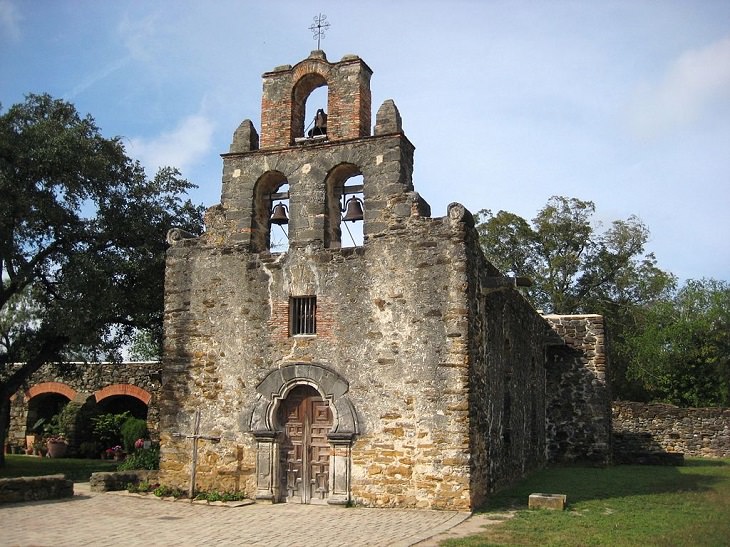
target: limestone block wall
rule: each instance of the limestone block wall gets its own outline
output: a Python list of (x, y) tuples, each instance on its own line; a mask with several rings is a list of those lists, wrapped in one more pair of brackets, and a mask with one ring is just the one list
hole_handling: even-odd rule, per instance
[(548, 460), (554, 462), (584, 461), (598, 463), (609, 463), (611, 455), (611, 399), (607, 373), (606, 340), (603, 317), (598, 315), (547, 315), (546, 319), (565, 342), (564, 346), (550, 346), (547, 355), (547, 408), (546, 412)]
[(618, 457), (623, 454), (651, 452), (681, 452), (686, 456), (715, 458), (730, 457), (730, 408), (681, 408), (666, 404), (649, 404), (634, 402), (617, 401), (612, 404), (613, 436), (614, 454)]
[[(292, 246), (286, 254), (249, 253), (245, 245), (223, 244), (212, 234), (175, 243), (168, 252), (165, 311), (165, 352), (161, 406), (162, 453), (161, 480), (167, 484), (185, 487), (190, 475), (190, 444), (172, 434), (190, 432), (195, 410), (202, 410), (201, 433), (221, 436), (221, 443), (200, 442), (197, 488), (243, 490), (250, 494), (256, 490), (256, 441), (250, 429), (253, 410), (261, 399), (256, 387), (273, 371), (297, 363), (323, 366), (345, 379), (359, 429), (351, 448), (351, 499), (360, 505), (466, 509), (471, 508), (468, 391), (468, 328), (463, 245), (458, 245), (461, 236), (447, 219), (421, 218), (406, 199), (403, 216), (391, 216), (380, 233), (372, 233), (364, 247), (353, 249), (327, 249), (314, 245)], [(289, 295), (317, 295), (317, 336), (287, 337), (286, 311)], [(390, 200), (398, 207), (397, 195)]]

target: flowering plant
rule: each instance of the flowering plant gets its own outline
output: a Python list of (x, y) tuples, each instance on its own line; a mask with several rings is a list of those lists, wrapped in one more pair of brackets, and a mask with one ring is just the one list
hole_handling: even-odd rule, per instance
[(134, 445), (135, 447), (135, 449), (140, 449), (144, 447), (144, 439), (140, 438), (136, 440)]
[(64, 435), (62, 434), (51, 434), (45, 438), (46, 442), (65, 442), (66, 440)]
[(123, 451), (122, 447), (119, 445), (106, 449), (107, 454), (111, 454), (111, 455), (115, 454), (120, 453)]

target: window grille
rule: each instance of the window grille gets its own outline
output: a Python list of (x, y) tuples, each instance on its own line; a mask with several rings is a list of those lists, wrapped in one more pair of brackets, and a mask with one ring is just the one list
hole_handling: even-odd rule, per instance
[(311, 335), (316, 334), (316, 296), (308, 296), (304, 297), (291, 297), (289, 309), (290, 321), (290, 336), (301, 335)]

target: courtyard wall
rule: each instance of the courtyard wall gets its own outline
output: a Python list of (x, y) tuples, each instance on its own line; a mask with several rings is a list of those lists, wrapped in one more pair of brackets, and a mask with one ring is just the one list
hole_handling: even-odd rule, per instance
[(730, 408), (682, 408), (666, 404), (650, 404), (634, 402), (617, 401), (612, 404), (613, 436), (613, 449), (618, 459), (626, 455), (641, 453), (666, 452), (676, 452), (693, 457), (725, 458), (730, 456)]

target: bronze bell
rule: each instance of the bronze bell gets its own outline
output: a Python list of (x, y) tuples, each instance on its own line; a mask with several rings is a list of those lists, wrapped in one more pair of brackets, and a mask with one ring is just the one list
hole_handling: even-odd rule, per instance
[(363, 206), (362, 201), (358, 198), (352, 197), (347, 200), (345, 207), (346, 211), (342, 221), (348, 221), (352, 222), (356, 221), (360, 221), (364, 219)]
[(271, 216), (270, 221), (273, 224), (284, 225), (288, 224), (289, 221), (287, 213), (287, 206), (281, 203), (274, 206)]

